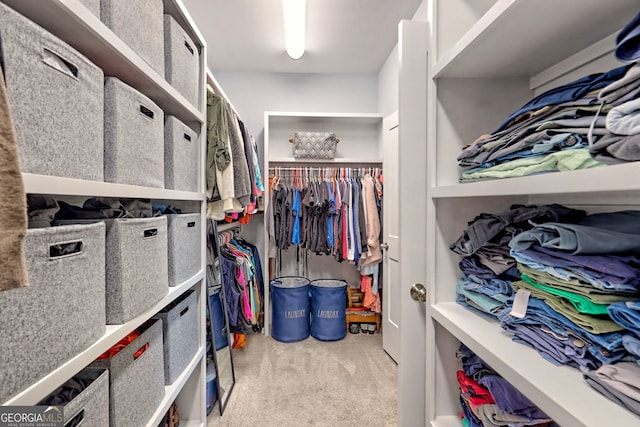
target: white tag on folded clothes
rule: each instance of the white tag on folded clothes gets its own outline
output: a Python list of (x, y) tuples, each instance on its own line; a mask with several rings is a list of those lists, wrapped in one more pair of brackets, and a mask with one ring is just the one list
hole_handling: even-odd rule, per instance
[(524, 318), (526, 315), (528, 305), (528, 301), (531, 294), (529, 290), (519, 289), (516, 294), (514, 300), (512, 308), (510, 314), (511, 315), (517, 318)]

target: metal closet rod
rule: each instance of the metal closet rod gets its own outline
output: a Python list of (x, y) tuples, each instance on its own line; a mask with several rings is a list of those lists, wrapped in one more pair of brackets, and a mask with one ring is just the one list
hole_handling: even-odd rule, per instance
[(241, 231), (241, 226), (236, 224), (230, 225), (223, 224), (219, 224), (218, 227), (218, 235), (222, 234), (226, 232), (233, 232), (234, 236), (238, 237)]
[(340, 171), (340, 172), (348, 170), (353, 171), (361, 171), (382, 172), (382, 168), (378, 167), (319, 167), (321, 166), (313, 167), (308, 166), (302, 167), (283, 167), (276, 166), (272, 167), (268, 167), (270, 172), (289, 171), (298, 171), (323, 172)]

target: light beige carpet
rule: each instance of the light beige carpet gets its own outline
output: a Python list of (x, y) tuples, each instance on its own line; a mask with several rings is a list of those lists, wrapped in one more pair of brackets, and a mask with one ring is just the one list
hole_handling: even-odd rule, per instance
[(390, 357), (382, 350), (382, 338), (380, 334), (348, 334), (344, 340), (333, 342), (323, 342), (310, 337), (303, 341), (295, 343), (280, 343), (272, 338), (257, 334), (248, 336), (248, 343), (244, 348), (232, 351), (236, 374), (236, 383), (222, 418), (217, 405), (208, 418), (208, 426), (256, 427), (319, 426), (397, 426), (397, 367)]

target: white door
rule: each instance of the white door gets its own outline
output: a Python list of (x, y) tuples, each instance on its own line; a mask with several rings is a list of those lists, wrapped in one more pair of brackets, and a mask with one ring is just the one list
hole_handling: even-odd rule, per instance
[(425, 303), (413, 300), (409, 293), (413, 285), (426, 283), (426, 262), (427, 148), (427, 70), (428, 24), (424, 22), (402, 21), (399, 27), (399, 94), (398, 113), (399, 135), (398, 173), (399, 177), (399, 257), (401, 261), (399, 288), (401, 316), (400, 342), (400, 358), (398, 364), (398, 377), (399, 427), (425, 426), (427, 422), (425, 412), (426, 394), (426, 322)]
[(396, 112), (383, 120), (384, 184), (383, 228), (384, 236), (383, 269), (384, 278), (382, 319), (383, 348), (396, 363), (400, 360), (400, 281), (399, 258), (399, 232), (398, 209), (399, 204), (398, 165), (398, 113)]

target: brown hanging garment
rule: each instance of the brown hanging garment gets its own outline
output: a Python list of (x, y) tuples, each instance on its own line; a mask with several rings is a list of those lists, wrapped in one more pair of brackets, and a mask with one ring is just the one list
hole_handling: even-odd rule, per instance
[(15, 134), (7, 98), (3, 73), (0, 66), (0, 272), (0, 291), (27, 286), (28, 282), (23, 243), (27, 227), (26, 197), (20, 170), (18, 150)]

